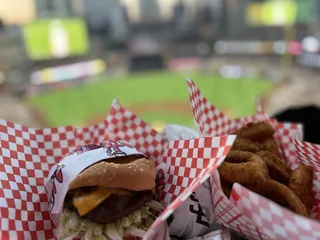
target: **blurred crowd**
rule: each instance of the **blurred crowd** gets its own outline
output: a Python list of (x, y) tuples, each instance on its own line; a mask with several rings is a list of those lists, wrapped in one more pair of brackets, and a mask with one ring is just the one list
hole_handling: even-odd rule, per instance
[(25, 102), (17, 98), (12, 96), (8, 90), (8, 85), (4, 83), (0, 85), (0, 119), (3, 119), (29, 127), (36, 128), (44, 127), (44, 125), (41, 121), (41, 114), (36, 111), (35, 109), (31, 109)]

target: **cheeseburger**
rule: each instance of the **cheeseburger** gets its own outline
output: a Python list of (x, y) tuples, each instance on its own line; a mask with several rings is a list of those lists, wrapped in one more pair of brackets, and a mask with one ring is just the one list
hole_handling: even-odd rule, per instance
[(118, 239), (130, 235), (130, 231), (146, 231), (152, 224), (154, 217), (150, 211), (149, 205), (153, 198), (155, 191), (156, 168), (153, 162), (138, 155), (130, 155), (132, 156), (119, 157), (105, 160), (97, 163), (89, 167), (83, 171), (74, 179), (69, 184), (68, 189), (68, 193), (65, 199), (63, 212), (60, 225), (58, 231), (59, 238), (64, 238), (72, 236), (81, 236), (85, 239)]

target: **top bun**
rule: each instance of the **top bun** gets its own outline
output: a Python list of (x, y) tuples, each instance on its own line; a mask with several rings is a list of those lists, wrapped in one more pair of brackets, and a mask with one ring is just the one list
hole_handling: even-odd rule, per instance
[(106, 160), (95, 164), (89, 167), (82, 172), (73, 180), (69, 184), (69, 190), (71, 190), (82, 187), (91, 187), (95, 186), (126, 189), (133, 191), (137, 191), (150, 190), (155, 187), (156, 170), (153, 162), (145, 158), (140, 158), (141, 156), (134, 155), (136, 156), (128, 156), (111, 159)]

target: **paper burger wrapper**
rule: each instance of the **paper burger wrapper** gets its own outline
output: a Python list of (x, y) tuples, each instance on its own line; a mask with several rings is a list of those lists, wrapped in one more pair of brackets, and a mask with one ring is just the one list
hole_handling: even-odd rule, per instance
[(275, 120), (270, 118), (264, 113), (258, 104), (256, 116), (235, 119), (231, 120), (216, 108), (209, 103), (207, 99), (203, 96), (192, 80), (188, 80), (190, 99), (195, 119), (199, 125), (202, 136), (218, 136), (233, 132), (249, 122), (264, 121), (271, 123), (274, 127), (276, 132), (275, 137), (281, 147), (281, 151), (288, 166), (293, 170), (302, 163), (312, 166), (314, 171), (313, 192), (314, 190), (314, 206), (312, 210), (311, 218), (302, 217), (257, 194), (250, 191), (239, 184), (234, 184), (230, 199), (225, 196), (222, 190), (218, 171), (215, 171), (211, 178), (212, 194), (213, 203), (215, 207), (213, 212), (218, 222), (249, 239), (320, 239), (320, 224), (312, 218), (319, 219), (319, 213), (320, 193), (319, 173), (320, 147), (315, 145), (306, 143), (302, 141), (302, 125), (291, 123), (280, 123)]
[[(126, 141), (139, 152), (145, 154), (147, 158), (155, 162), (158, 173), (158, 179), (162, 180), (163, 186), (162, 199), (161, 203), (164, 209), (159, 215), (150, 228), (144, 235), (143, 239), (162, 239), (167, 232), (165, 228), (168, 217), (204, 182), (211, 176), (213, 172), (222, 162), (228, 153), (236, 136), (230, 135), (215, 137), (204, 137), (188, 140), (177, 140), (166, 143), (162, 135), (158, 133), (134, 114), (123, 108), (118, 102), (114, 101), (110, 112), (103, 123), (83, 128), (75, 128), (70, 126), (47, 129), (33, 129), (2, 120), (0, 122), (0, 211), (1, 215), (0, 222), (0, 239), (56, 239), (56, 228), (49, 211), (49, 199), (45, 189), (45, 183), (48, 176), (52, 176), (55, 169), (49, 173), (50, 169), (58, 163), (70, 152), (78, 146), (108, 142)], [(59, 207), (53, 209), (54, 213), (59, 212)]]

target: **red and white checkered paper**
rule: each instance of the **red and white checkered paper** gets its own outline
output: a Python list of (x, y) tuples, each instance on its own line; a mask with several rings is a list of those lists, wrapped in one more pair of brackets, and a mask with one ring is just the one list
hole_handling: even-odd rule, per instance
[(192, 109), (195, 119), (199, 126), (200, 132), (203, 136), (218, 136), (230, 134), (239, 129), (245, 124), (250, 122), (265, 121), (273, 125), (276, 131), (275, 137), (281, 147), (281, 151), (287, 161), (288, 166), (293, 169), (297, 167), (300, 163), (296, 156), (294, 144), (291, 140), (291, 138), (302, 140), (303, 128), (301, 124), (293, 123), (281, 123), (269, 117), (262, 109), (259, 101), (257, 101), (257, 110), (256, 115), (234, 119), (230, 119), (217, 108), (215, 107), (205, 98), (192, 80), (187, 79), (187, 83), (188, 83), (190, 100)]
[(294, 138), (294, 143), (297, 151), (298, 157), (302, 163), (312, 166), (314, 170), (313, 189), (314, 195), (315, 193), (314, 206), (311, 216), (316, 219), (320, 219), (320, 146), (315, 144), (310, 143), (295, 139)]
[(60, 161), (62, 157), (77, 146), (92, 143), (98, 143), (105, 140), (115, 141), (120, 140), (125, 140), (158, 164), (167, 164), (168, 170), (165, 175), (166, 179), (164, 201), (167, 205), (164, 211), (157, 219), (143, 239), (154, 239), (158, 237), (157, 230), (164, 225), (166, 219), (190, 194), (202, 182), (207, 179), (223, 160), (232, 146), (235, 136), (209, 137), (191, 140), (180, 140), (171, 142), (165, 147), (163, 136), (157, 132), (135, 115), (122, 107), (115, 101), (108, 116), (103, 123), (84, 128), (74, 128), (70, 126), (48, 129), (32, 129), (2, 120), (0, 122), (0, 239), (55, 239), (55, 227), (52, 222), (48, 210), (48, 200), (44, 186), (44, 182), (51, 167)]
[[(221, 188), (219, 173), (215, 171), (211, 178), (212, 192), (214, 211), (217, 221), (225, 226), (234, 230), (249, 239), (320, 239), (320, 224), (311, 219), (302, 217), (287, 210), (267, 199), (250, 191), (238, 184), (234, 184), (233, 190), (230, 199), (225, 196)], [(302, 126), (298, 124), (288, 123), (280, 123), (275, 120), (268, 117), (262, 110), (258, 103), (257, 112), (255, 116), (236, 119), (232, 120), (228, 118), (221, 112), (207, 101), (196, 86), (192, 80), (187, 80), (189, 87), (190, 99), (195, 119), (199, 125), (200, 131), (203, 136), (217, 136), (231, 133), (240, 128), (247, 122), (266, 121), (270, 123), (274, 126), (276, 131), (275, 138), (281, 146), (282, 152), (288, 165), (293, 169), (303, 162), (314, 167), (315, 176), (313, 189), (315, 193), (314, 206), (312, 217), (318, 217), (319, 212), (320, 196), (318, 174), (320, 167), (319, 163), (320, 157), (320, 147), (302, 142)]]

